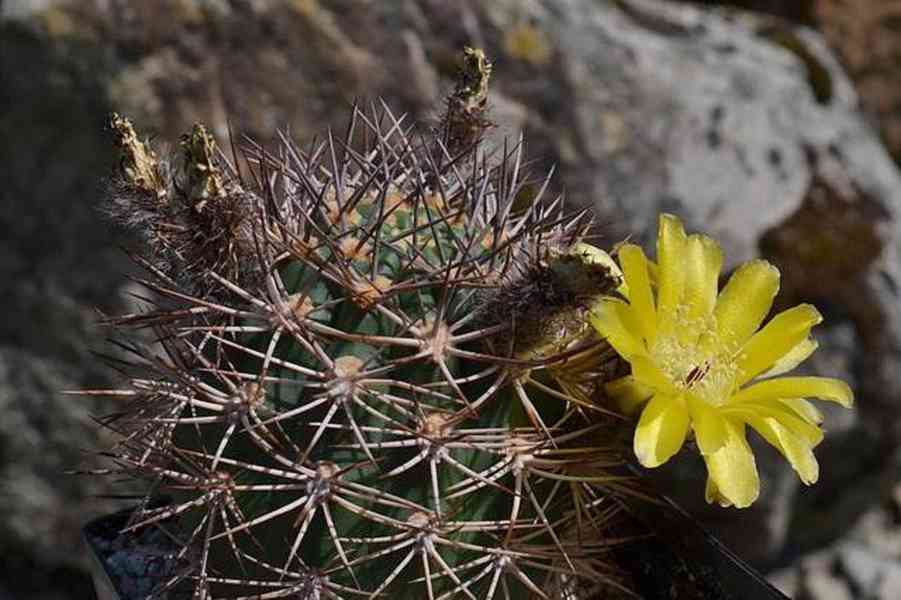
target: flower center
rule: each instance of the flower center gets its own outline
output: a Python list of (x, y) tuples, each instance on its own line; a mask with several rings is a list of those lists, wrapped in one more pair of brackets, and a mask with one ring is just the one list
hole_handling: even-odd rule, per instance
[(702, 349), (698, 343), (687, 343), (676, 334), (658, 337), (651, 352), (654, 362), (658, 364), (676, 388), (689, 392), (712, 405), (720, 405), (729, 397), (734, 386), (736, 371), (733, 361), (728, 356), (719, 353), (713, 354), (708, 350)]

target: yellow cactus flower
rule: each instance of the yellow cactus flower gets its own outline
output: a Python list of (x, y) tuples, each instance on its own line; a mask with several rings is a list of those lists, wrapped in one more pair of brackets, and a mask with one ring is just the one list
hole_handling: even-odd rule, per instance
[(759, 479), (754, 457), (745, 437), (748, 425), (782, 453), (806, 485), (816, 482), (820, 470), (812, 450), (822, 439), (821, 414), (806, 398), (818, 398), (851, 407), (854, 394), (842, 380), (822, 377), (776, 377), (796, 367), (818, 347), (809, 336), (811, 328), (823, 319), (814, 306), (802, 304), (781, 312), (760, 329), (779, 287), (779, 271), (765, 260), (753, 260), (739, 267), (720, 292), (717, 285), (723, 259), (719, 244), (705, 235), (686, 235), (679, 218), (664, 213), (659, 220), (656, 264), (648, 260), (639, 246), (624, 243), (617, 252), (624, 276), (627, 301), (607, 297), (592, 312), (592, 325), (631, 366), (631, 374), (608, 383), (606, 390), (627, 414), (642, 411), (634, 435), (634, 452), (644, 467), (658, 467), (678, 452), (691, 430), (708, 468), (706, 499), (726, 506), (747, 507), (759, 496)]

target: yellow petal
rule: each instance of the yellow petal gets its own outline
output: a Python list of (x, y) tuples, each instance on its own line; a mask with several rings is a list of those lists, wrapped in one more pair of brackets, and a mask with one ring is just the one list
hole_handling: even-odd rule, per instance
[[(759, 479), (753, 454), (745, 438), (744, 424), (730, 419), (725, 419), (726, 439), (722, 446), (715, 452), (704, 457), (711, 481), (708, 485), (708, 501), (716, 499), (739, 508), (750, 506), (759, 496)], [(711, 483), (715, 492), (711, 495)]]
[[(719, 275), (723, 260), (723, 255), (720, 246), (712, 239), (706, 236), (698, 235), (690, 235), (687, 240), (685, 266), (686, 272), (685, 287), (683, 301), (687, 308), (686, 318), (692, 321), (699, 318), (706, 319), (714, 309), (717, 297)], [(697, 324), (689, 323), (690, 326), (697, 327)]]
[(784, 427), (790, 431), (796, 436), (802, 439), (812, 448), (821, 443), (825, 436), (823, 431), (819, 426), (808, 421), (800, 416), (793, 410), (780, 401), (776, 403), (772, 403), (767, 406), (768, 411), (764, 411), (760, 414), (769, 418), (774, 418)]
[(634, 451), (640, 463), (647, 468), (657, 467), (671, 458), (683, 445), (689, 427), (689, 416), (682, 398), (657, 393), (643, 410), (636, 429), (634, 439)]
[(636, 336), (633, 329), (623, 322), (624, 312), (629, 307), (619, 300), (611, 299), (606, 299), (594, 306), (589, 318), (590, 322), (598, 332), (620, 355), (628, 360), (630, 356), (641, 353), (645, 351), (641, 342)]
[(822, 412), (811, 402), (803, 398), (791, 398), (787, 399), (779, 399), (779, 402), (786, 406), (794, 412), (800, 417), (811, 424), (821, 424), (824, 419)]
[(675, 216), (668, 214), (661, 214), (659, 220), (657, 247), (658, 259), (658, 293), (657, 300), (658, 334), (663, 335), (672, 331), (677, 318), (676, 310), (681, 300), (685, 281), (685, 252), (686, 236), (681, 221)]
[(771, 377), (784, 374), (794, 369), (810, 356), (818, 347), (818, 343), (811, 338), (806, 338), (781, 358), (777, 360), (773, 367), (760, 375), (760, 377)]
[(657, 317), (648, 272), (648, 262), (641, 248), (632, 244), (624, 244), (619, 248), (618, 256), (623, 268), (624, 275), (629, 291), (629, 300), (641, 332), (649, 347), (655, 339)]
[(678, 393), (670, 378), (666, 374), (651, 358), (645, 355), (637, 354), (632, 356), (629, 360), (632, 370), (632, 375), (635, 380), (657, 392), (669, 395), (677, 395)]
[(732, 503), (720, 493), (713, 479), (708, 475), (705, 488), (705, 498), (708, 503), (716, 502), (723, 507), (731, 507)]
[(797, 436), (805, 440), (809, 446), (814, 447), (823, 440), (824, 435), (821, 429), (816, 425), (812, 424), (800, 417), (793, 411), (780, 402), (772, 402), (765, 405), (753, 403), (747, 403), (723, 409), (723, 414), (749, 422), (755, 418), (762, 418), (775, 419)]
[(734, 405), (749, 402), (762, 402), (793, 398), (817, 398), (823, 400), (835, 402), (847, 408), (853, 406), (853, 393), (847, 383), (838, 379), (825, 377), (780, 377), (758, 382), (742, 389), (730, 398), (729, 405)]
[(759, 327), (770, 310), (775, 296), (779, 288), (779, 270), (766, 261), (762, 260), (755, 260), (744, 264), (736, 270), (718, 297), (714, 311), (720, 342), (730, 349), (740, 348)]
[(716, 409), (703, 400), (688, 395), (688, 405), (696, 440), (699, 448), (703, 455), (711, 454), (720, 449), (725, 442), (727, 435), (725, 419), (720, 415)]
[[(808, 337), (812, 327), (822, 321), (822, 317), (815, 307), (809, 304), (801, 304), (777, 314), (740, 349), (736, 362), (739, 372), (737, 383), (741, 385), (766, 370), (774, 366), (777, 361), (787, 355), (800, 343)], [(801, 394), (793, 394), (785, 397), (793, 397)]]
[(641, 319), (632, 305), (621, 301), (618, 301), (613, 304), (624, 326), (639, 342), (644, 352), (649, 347), (644, 341), (642, 333)]
[(797, 435), (776, 418), (764, 418), (756, 417), (748, 420), (750, 425), (788, 460), (803, 482), (807, 485), (811, 485), (817, 481), (819, 473), (819, 466), (811, 447), (803, 438)]
[(653, 394), (653, 390), (635, 380), (633, 376), (629, 375), (609, 382), (605, 385), (605, 390), (608, 396), (617, 401), (622, 412), (628, 415), (634, 414), (640, 406), (651, 398)]
[(655, 262), (648, 260), (647, 267), (648, 265), (648, 273), (652, 289), (654, 289), (658, 287), (659, 268)]

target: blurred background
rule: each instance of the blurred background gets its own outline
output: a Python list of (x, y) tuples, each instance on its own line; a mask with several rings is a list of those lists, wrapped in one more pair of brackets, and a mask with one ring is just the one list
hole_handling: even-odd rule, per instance
[(690, 451), (659, 475), (681, 503), (793, 598), (815, 600), (901, 598), (901, 377), (901, 173), (901, 2), (886, 0), (753, 0), (691, 4), (651, 0), (0, 0), (0, 557), (0, 600), (92, 598), (80, 528), (89, 519), (122, 506), (98, 496), (129, 491), (125, 486), (65, 472), (99, 465), (91, 453), (109, 442), (91, 419), (114, 410), (111, 404), (60, 394), (64, 390), (111, 385), (117, 378), (93, 353), (113, 353), (96, 321), (100, 313), (126, 310), (131, 267), (120, 248), (132, 242), (96, 212), (116, 160), (105, 118), (113, 110), (126, 114), (148, 135), (172, 143), (198, 119), (225, 140), (229, 129), (267, 142), (282, 128), (301, 143), (344, 122), (351, 101), (385, 98), (389, 106), (429, 126), (452, 84), (457, 54), (465, 44), (483, 47), (496, 66), (490, 95), (497, 141), (523, 133), (536, 173), (557, 165), (555, 185), (575, 206), (593, 206), (606, 244), (628, 237), (650, 243), (660, 210), (679, 213), (690, 231), (705, 231), (724, 243), (729, 268), (758, 255), (777, 263), (783, 274), (782, 304), (813, 301), (827, 317), (814, 333), (822, 347), (806, 365), (806, 372), (843, 377), (855, 387), (858, 409), (827, 411), (827, 439), (817, 450), (822, 472), (818, 485), (806, 489), (774, 451), (762, 448), (758, 456), (764, 480), (761, 501), (742, 513), (708, 506), (703, 501), (704, 470)]

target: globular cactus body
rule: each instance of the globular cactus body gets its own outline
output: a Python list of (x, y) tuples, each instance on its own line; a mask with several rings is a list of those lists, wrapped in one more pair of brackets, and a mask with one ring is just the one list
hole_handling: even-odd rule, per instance
[(608, 526), (630, 486), (615, 474), (620, 459), (603, 433), (608, 416), (590, 400), (599, 385), (612, 377), (613, 356), (587, 325), (585, 314), (601, 295), (613, 293), (621, 281), (613, 265), (582, 241), (589, 223), (580, 215), (566, 216), (560, 198), (517, 206), (525, 188), (545, 187), (526, 178), (520, 147), (489, 149), (483, 143), (487, 70), (483, 55), (472, 53), (437, 134), (419, 137), (387, 109), (355, 110), (344, 141), (327, 140), (304, 151), (285, 140), (275, 152), (249, 147), (243, 168), (220, 153), (202, 127), (185, 138), (182, 165), (167, 168), (122, 119), (114, 121), (126, 157), (114, 187), (113, 212), (143, 232), (149, 251), (142, 260), (154, 275), (145, 282), (157, 294), (153, 309), (114, 320), (122, 328), (152, 327), (160, 344), (155, 350), (130, 345), (137, 355), (122, 418), (108, 422), (124, 435), (114, 454), (120, 470), (151, 481), (150, 493), (171, 493), (172, 505), (138, 512), (133, 528), (180, 519), (181, 569), (157, 587), (161, 596), (187, 587), (198, 598), (587, 598), (620, 585), (608, 562)]

